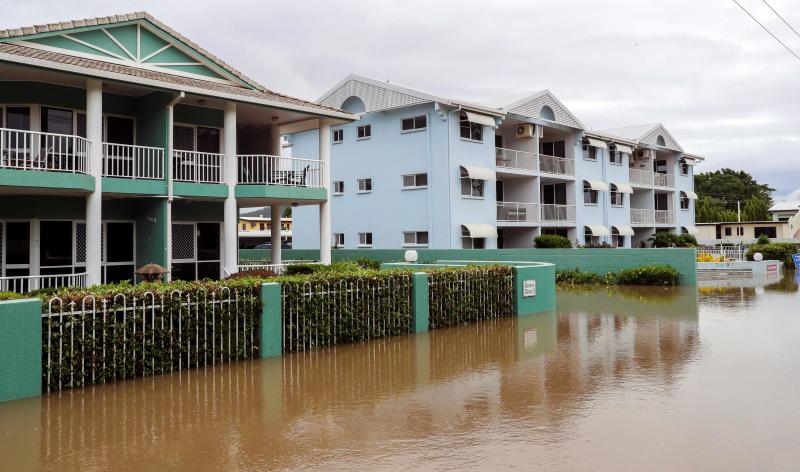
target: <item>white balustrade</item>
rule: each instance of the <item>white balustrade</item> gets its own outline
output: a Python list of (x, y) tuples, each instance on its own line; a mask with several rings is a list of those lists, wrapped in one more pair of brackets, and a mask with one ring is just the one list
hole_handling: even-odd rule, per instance
[(204, 183), (223, 183), (224, 179), (224, 154), (189, 151), (173, 150), (173, 180), (178, 181)]
[(636, 225), (649, 224), (651, 225), (655, 223), (655, 210), (648, 209), (630, 208), (630, 223)]
[(654, 210), (655, 218), (655, 224), (675, 224), (675, 216), (673, 210)]
[(538, 161), (536, 152), (534, 153), (497, 147), (496, 150), (496, 167), (515, 169), (536, 171), (538, 167), (537, 163)]
[(654, 173), (650, 171), (639, 169), (629, 168), (629, 180), (632, 185), (637, 185), (652, 186), (654, 178), (653, 175)]
[(575, 176), (575, 163), (573, 159), (539, 154), (539, 172), (560, 175), (566, 175)]
[(575, 205), (547, 204), (541, 204), (541, 221), (546, 222), (575, 222), (576, 218)]
[(674, 175), (672, 174), (654, 173), (654, 186), (659, 187), (674, 187)]
[(91, 142), (79, 136), (0, 128), (0, 168), (81, 173), (87, 173), (89, 169), (88, 164), (88, 156)]
[(324, 162), (317, 160), (266, 155), (238, 155), (238, 183), (245, 184), (277, 185), (299, 187), (324, 187), (322, 180), (322, 171)]
[(497, 222), (539, 222), (539, 213), (538, 204), (534, 203), (504, 202), (497, 202)]
[(164, 152), (163, 148), (119, 144), (103, 143), (103, 176), (142, 179), (163, 179), (164, 173)]
[(73, 287), (87, 287), (87, 273), (77, 273), (75, 274), (45, 275), (13, 276), (0, 277), (0, 292), (5, 291), (24, 293), (44, 288)]

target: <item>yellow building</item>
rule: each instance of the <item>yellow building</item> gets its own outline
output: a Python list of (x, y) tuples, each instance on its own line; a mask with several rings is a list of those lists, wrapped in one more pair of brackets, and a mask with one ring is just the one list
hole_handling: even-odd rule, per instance
[[(272, 222), (270, 218), (258, 216), (240, 216), (238, 225), (239, 249), (248, 249), (263, 245), (270, 246), (272, 231)], [(281, 218), (280, 229), (283, 248), (290, 248), (292, 241), (292, 217)]]

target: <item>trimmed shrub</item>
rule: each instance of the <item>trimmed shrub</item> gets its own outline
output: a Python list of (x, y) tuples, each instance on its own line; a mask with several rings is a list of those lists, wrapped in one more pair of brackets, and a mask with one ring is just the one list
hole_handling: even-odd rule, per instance
[(4, 301), (22, 299), (26, 297), (24, 295), (15, 292), (0, 292), (0, 301)]
[(545, 234), (537, 237), (534, 239), (535, 247), (538, 248), (571, 248), (572, 244), (568, 238), (558, 235), (549, 235)]
[(637, 285), (660, 286), (673, 286), (678, 284), (680, 273), (672, 267), (667, 265), (651, 265), (629, 269), (624, 269), (618, 272), (617, 277), (617, 283), (621, 285)]
[(380, 269), (381, 263), (376, 260), (368, 258), (359, 258), (355, 260), (356, 264), (363, 269), (369, 269), (376, 270)]
[(759, 234), (757, 241), (757, 244), (762, 245), (770, 244), (770, 240), (768, 236), (765, 234)]
[(252, 277), (263, 278), (269, 278), (277, 276), (274, 272), (268, 269), (251, 269), (237, 272), (228, 276), (226, 280), (228, 280)]
[(648, 240), (654, 248), (667, 248), (671, 247), (688, 248), (697, 247), (698, 244), (696, 238), (690, 234), (676, 234), (668, 232), (656, 232)]
[(509, 266), (468, 266), (464, 267), (440, 269), (429, 272), (429, 317), (431, 329), (471, 323), (480, 320), (514, 315), (513, 282), (513, 269)]
[(793, 265), (792, 255), (798, 252), (798, 245), (793, 243), (771, 243), (769, 244), (755, 244), (750, 246), (747, 251), (746, 256), (747, 260), (752, 261), (755, 253), (760, 252), (763, 256), (763, 260), (775, 260), (782, 261), (791, 268)]
[(578, 268), (559, 271), (556, 274), (556, 281), (558, 284), (569, 285), (611, 285), (616, 284), (616, 276), (612, 273), (608, 273), (604, 275), (591, 272), (582, 271)]

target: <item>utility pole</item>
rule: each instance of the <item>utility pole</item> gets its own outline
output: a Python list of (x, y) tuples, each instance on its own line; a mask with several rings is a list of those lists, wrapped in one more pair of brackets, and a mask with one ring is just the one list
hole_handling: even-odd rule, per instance
[(737, 200), (737, 221), (740, 222), (741, 222), (741, 209), (740, 202), (741, 201)]

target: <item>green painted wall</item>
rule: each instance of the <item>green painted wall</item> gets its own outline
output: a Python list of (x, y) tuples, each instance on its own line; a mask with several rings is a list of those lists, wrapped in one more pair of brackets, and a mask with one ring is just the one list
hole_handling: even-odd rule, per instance
[(137, 144), (147, 146), (167, 148), (167, 126), (168, 116), (166, 107), (172, 98), (172, 94), (165, 92), (155, 92), (144, 96), (137, 98), (134, 110), (137, 121)]
[(119, 194), (142, 195), (167, 195), (167, 185), (166, 180), (138, 179), (126, 179), (122, 178), (102, 177), (102, 189), (104, 194)]
[(56, 196), (34, 195), (2, 195), (0, 199), (0, 219), (21, 219), (25, 220), (34, 218), (45, 219), (83, 219), (85, 214), (85, 197), (79, 196)]
[(429, 329), (429, 282), (427, 273), (422, 272), (412, 274), (412, 323), (411, 330), (415, 333), (427, 332)]
[[(549, 264), (548, 265), (526, 266), (514, 266), (515, 314), (518, 316), (552, 310), (556, 308), (556, 296), (555, 267)], [(535, 281), (536, 290), (534, 296), (524, 297), (524, 283), (529, 280)]]
[[(4, 82), (0, 90), (0, 103), (13, 103), (18, 104), (37, 103), (47, 106), (68, 108), (80, 110), (84, 110), (86, 106), (86, 97), (85, 90), (81, 88), (58, 85), (39, 82), (17, 81)], [(109, 93), (103, 93), (103, 111), (107, 113), (134, 116), (137, 98)]]
[(166, 268), (167, 262), (166, 258), (167, 252), (167, 220), (166, 215), (168, 202), (164, 199), (151, 199), (137, 201), (138, 210), (136, 216), (136, 266), (139, 267), (152, 262)]
[(197, 201), (189, 202), (177, 200), (172, 202), (172, 220), (176, 222), (181, 221), (194, 221), (217, 222), (222, 222), (224, 215), (224, 207), (223, 202), (209, 201)]
[(323, 201), (327, 199), (327, 191), (323, 188), (314, 188), (298, 187), (275, 185), (250, 185), (236, 184), (235, 195), (238, 198), (260, 198), (291, 201), (312, 200)]
[(0, 401), (4, 401), (39, 395), (41, 391), (42, 357), (42, 323), (41, 319), (42, 309), (42, 302), (36, 299), (0, 301)]
[(259, 354), (261, 358), (265, 358), (279, 356), (282, 354), (282, 332), (283, 328), (282, 311), (282, 307), (281, 284), (277, 283), (262, 284), (261, 290), (262, 310), (259, 343), (260, 341)]
[(228, 189), (227, 185), (223, 184), (195, 183), (185, 182), (173, 182), (173, 191), (176, 196), (193, 197), (227, 198), (228, 193)]
[[(604, 273), (651, 264), (669, 264), (681, 273), (680, 285), (696, 285), (696, 250), (690, 249), (668, 248), (670, 249), (479, 249), (473, 250), (451, 249), (442, 250), (428, 249), (418, 250), (421, 262), (430, 262), (440, 260), (480, 260), (545, 262), (554, 264), (556, 270), (575, 268), (598, 273)], [(361, 257), (374, 259), (382, 262), (403, 261), (405, 250), (359, 249), (348, 250), (338, 249), (332, 251), (333, 260), (355, 259)], [(318, 260), (319, 250), (283, 250), (283, 259)], [(239, 254), (242, 259), (269, 259), (269, 250), (242, 249)]]
[(21, 170), (13, 169), (0, 169), (0, 187), (19, 188), (50, 188), (68, 190), (72, 190), (78, 192), (89, 192), (94, 191), (95, 185), (94, 178), (88, 175), (76, 173)]
[(224, 124), (224, 111), (210, 108), (177, 104), (174, 109), (174, 123), (184, 123), (205, 126), (222, 128)]

